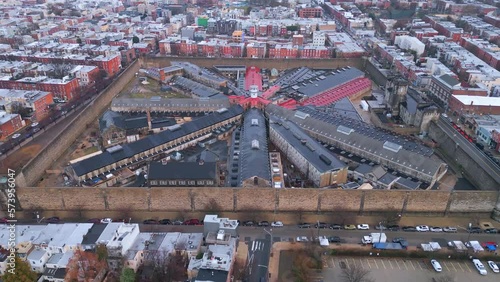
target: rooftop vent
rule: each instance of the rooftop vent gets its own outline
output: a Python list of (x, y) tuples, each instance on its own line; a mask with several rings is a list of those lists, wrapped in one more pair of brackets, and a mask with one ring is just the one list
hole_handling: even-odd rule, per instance
[(328, 157), (322, 154), (320, 154), (319, 157), (325, 164), (330, 165), (331, 165), (332, 162), (331, 161)]
[(181, 125), (177, 124), (169, 127), (167, 128), (171, 131), (175, 131), (181, 128)]
[(220, 108), (222, 109), (218, 109), (217, 112), (221, 114), (228, 111), (228, 109), (226, 108)]
[(258, 126), (259, 124), (258, 119), (252, 119), (251, 121), (251, 125), (254, 126)]
[(122, 146), (118, 145), (111, 147), (105, 150), (110, 153), (111, 153), (111, 154), (121, 150), (123, 149)]
[(353, 131), (354, 133), (354, 129), (350, 128), (340, 125), (337, 128), (337, 132), (338, 132), (342, 133), (346, 135), (350, 135)]
[(385, 143), (384, 141), (383, 148), (392, 151), (396, 153), (400, 151), (399, 150), (403, 147), (401, 145), (387, 141)]
[(297, 111), (294, 116), (302, 119), (305, 119), (310, 116), (309, 114), (299, 111)]
[(259, 141), (257, 140), (252, 140), (252, 149), (259, 149)]

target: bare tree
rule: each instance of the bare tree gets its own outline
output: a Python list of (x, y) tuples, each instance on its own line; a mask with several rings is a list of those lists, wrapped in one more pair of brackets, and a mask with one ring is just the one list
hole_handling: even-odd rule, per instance
[(301, 208), (300, 208), (295, 211), (295, 212), (297, 219), (297, 223), (302, 223), (304, 215), (304, 210)]
[(342, 273), (340, 276), (341, 281), (346, 282), (372, 282), (376, 281), (369, 277), (370, 271), (370, 270), (355, 265), (351, 265), (346, 267), (342, 269)]
[(455, 281), (455, 277), (454, 277), (450, 275), (443, 275), (445, 276), (440, 276), (433, 278), (432, 279), (433, 282), (453, 282)]
[(217, 202), (214, 198), (211, 198), (205, 206), (204, 208), (207, 212), (214, 213), (220, 212), (223, 210), (221, 206)]
[(233, 266), (233, 275), (234, 281), (238, 282), (239, 281), (247, 281), (249, 277), (248, 271), (246, 267), (246, 264), (241, 260), (236, 259)]
[(294, 278), (294, 281), (301, 282), (306, 282), (311, 281), (310, 269), (307, 265), (307, 260), (308, 262), (307, 255), (302, 252), (297, 254), (294, 258), (292, 265), (291, 271)]
[(151, 271), (145, 280), (144, 278), (143, 281), (154, 282), (162, 282), (185, 281), (187, 278), (186, 267), (188, 262), (186, 254), (180, 251), (175, 251), (174, 253), (170, 254), (166, 252), (159, 251), (154, 253), (151, 253), (147, 256), (150, 258), (146, 263), (145, 267), (149, 267)]

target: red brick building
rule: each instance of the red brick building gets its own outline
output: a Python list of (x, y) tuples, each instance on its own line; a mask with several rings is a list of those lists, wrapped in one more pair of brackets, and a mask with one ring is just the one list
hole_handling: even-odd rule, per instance
[(467, 114), (479, 114), (500, 115), (500, 98), (496, 97), (467, 96), (465, 95), (452, 95), (449, 104), (449, 109), (454, 112), (460, 115)]
[(21, 117), (19, 114), (9, 114), (4, 111), (0, 111), (0, 140), (2, 140), (11, 135), (15, 133), (15, 132), (23, 127), (23, 125)]
[(263, 42), (253, 42), (248, 44), (247, 44), (246, 48), (247, 52), (247, 57), (250, 58), (265, 58), (266, 56), (267, 48), (267, 44)]
[(290, 58), (297, 58), (299, 54), (299, 50), (297, 46), (298, 45), (293, 45), (287, 44), (285, 45), (277, 44), (269, 47), (269, 58), (283, 59)]
[(331, 54), (331, 49), (329, 49), (323, 46), (307, 46), (300, 50), (299, 54), (300, 58), (313, 58), (317, 59), (322, 58), (331, 58), (332, 52)]
[(302, 18), (321, 18), (323, 14), (323, 10), (321, 7), (317, 7), (313, 8), (310, 7), (306, 8), (300, 9), (298, 15)]

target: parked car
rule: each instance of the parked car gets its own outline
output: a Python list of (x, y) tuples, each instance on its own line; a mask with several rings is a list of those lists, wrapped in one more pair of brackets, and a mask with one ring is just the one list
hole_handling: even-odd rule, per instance
[(311, 224), (307, 223), (299, 223), (298, 226), (300, 228), (310, 228), (311, 226)]
[(269, 222), (267, 221), (260, 221), (258, 224), (258, 226), (265, 227), (269, 226)]
[(104, 218), (99, 221), (104, 224), (112, 223), (114, 221), (110, 218)]
[(148, 220), (144, 220), (143, 223), (143, 224), (152, 225), (158, 224), (158, 221), (153, 219), (146, 219)]
[(243, 222), (243, 226), (254, 226), (255, 224), (253, 221), (249, 220)]
[(429, 231), (429, 227), (426, 225), (420, 225), (416, 226), (416, 231), (421, 232), (427, 232)]
[(20, 137), (22, 135), (17, 133), (13, 135), (12, 138), (12, 139), (16, 139)]
[(190, 219), (185, 221), (184, 220), (183, 225), (200, 225), (200, 221), (197, 219)]
[(119, 218), (117, 219), (113, 219), (113, 222), (123, 222), (124, 223), (128, 221), (129, 220), (121, 219), (123, 218)]
[(329, 238), (328, 236), (328, 241), (331, 243), (340, 243), (341, 241), (340, 237), (336, 236), (330, 236)]
[(431, 264), (436, 272), (441, 272), (442, 270), (442, 268), (440, 264), (437, 260), (433, 259), (431, 260)]
[(31, 127), (35, 127), (39, 125), (39, 123), (37, 122), (34, 123), (33, 124), (32, 122)]
[(444, 232), (452, 233), (456, 233), (457, 232), (457, 228), (456, 227), (452, 227), (449, 226), (445, 227), (443, 229)]
[(87, 219), (87, 223), (91, 223), (98, 224), (102, 221), (98, 218), (92, 218), (88, 220)]
[(495, 228), (488, 228), (484, 230), (485, 233), (490, 234), (497, 234), (498, 232), (499, 231)]
[(310, 240), (305, 236), (300, 236), (296, 238), (296, 241), (299, 242), (307, 242)]
[(474, 227), (467, 228), (467, 232), (472, 233), (482, 233), (482, 229), (480, 227), (476, 227), (472, 226)]
[(314, 227), (315, 228), (321, 228), (323, 229), (328, 228), (328, 224), (323, 222), (319, 222), (315, 224)]
[(472, 261), (474, 265), (478, 271), (481, 275), (487, 275), (487, 273), (486, 269), (479, 259), (473, 259)]
[(275, 221), (277, 222), (272, 222), (271, 225), (271, 227), (282, 227), (284, 226), (282, 222), (280, 221)]
[(429, 228), (431, 232), (443, 232), (443, 229), (440, 227), (431, 227)]
[(179, 219), (175, 220), (171, 223), (174, 225), (183, 225), (184, 221), (183, 221)]
[(487, 263), (494, 273), (499, 273), (500, 271), (499, 267), (498, 266), (495, 262), (492, 261), (488, 261)]
[(403, 231), (408, 232), (414, 232), (418, 230), (413, 226), (404, 226), (402, 229)]
[(343, 229), (343, 225), (339, 224), (331, 224), (330, 227), (330, 229)]
[(388, 228), (386, 226), (382, 225), (376, 225), (373, 227), (377, 230), (385, 230)]
[(369, 230), (369, 225), (367, 224), (358, 224), (357, 227), (358, 230)]
[(47, 218), (46, 221), (48, 223), (58, 223), (60, 222), (60, 218), (58, 217), (49, 217), (51, 218)]
[(406, 239), (402, 237), (397, 237), (393, 239), (392, 242), (395, 243), (400, 243), (401, 241), (405, 241)]
[(344, 229), (347, 230), (355, 230), (356, 228), (356, 226), (352, 224), (346, 224), (348, 225), (344, 225)]
[(163, 219), (159, 221), (159, 223), (165, 225), (169, 225), (173, 223), (169, 220), (171, 219)]
[(400, 226), (398, 225), (388, 225), (387, 228), (387, 230), (392, 231), (398, 231), (400, 230)]

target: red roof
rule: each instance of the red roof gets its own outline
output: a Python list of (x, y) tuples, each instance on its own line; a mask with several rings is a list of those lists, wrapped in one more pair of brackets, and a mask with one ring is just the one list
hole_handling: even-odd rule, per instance
[(247, 91), (249, 90), (251, 85), (257, 85), (259, 91), (262, 91), (262, 77), (260, 73), (260, 68), (252, 66), (251, 67), (247, 67), (245, 75), (245, 90)]

